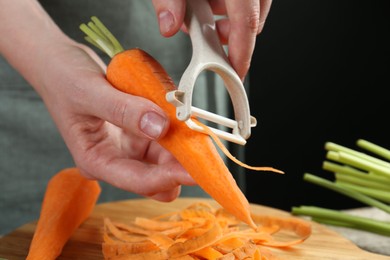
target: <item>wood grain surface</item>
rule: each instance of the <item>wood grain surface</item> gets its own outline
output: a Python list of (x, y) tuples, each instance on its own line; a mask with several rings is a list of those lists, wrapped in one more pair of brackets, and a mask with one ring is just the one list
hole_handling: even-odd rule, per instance
[[(124, 222), (132, 221), (136, 216), (151, 217), (181, 209), (197, 201), (205, 201), (218, 208), (218, 203), (208, 199), (192, 198), (181, 198), (172, 202), (164, 203), (146, 199), (137, 199), (113, 202), (100, 204), (96, 206), (90, 218), (84, 223), (80, 227), (74, 234), (63, 249), (63, 254), (57, 259), (104, 259), (101, 252), (103, 217), (109, 217), (114, 220)], [(329, 229), (322, 225), (312, 222), (312, 235), (303, 243), (295, 246), (289, 249), (271, 249), (281, 259), (301, 259), (305, 260), (322, 259), (342, 259), (347, 260), (351, 259), (355, 260), (359, 259), (364, 260), (368, 259), (379, 260), (390, 259), (390, 256), (384, 256), (367, 252), (359, 248), (351, 242), (334, 231)], [(5, 236), (0, 239), (0, 258), (14, 260), (25, 259), (28, 251), (35, 227), (36, 222), (31, 222), (24, 225)], [(259, 205), (251, 205), (253, 213), (274, 215), (277, 216), (291, 216), (290, 213), (276, 209)]]

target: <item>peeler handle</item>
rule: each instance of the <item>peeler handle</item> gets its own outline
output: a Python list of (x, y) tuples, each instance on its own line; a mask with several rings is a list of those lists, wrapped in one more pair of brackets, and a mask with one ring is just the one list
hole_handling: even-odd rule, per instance
[(188, 30), (191, 40), (193, 52), (192, 58), (179, 83), (178, 90), (168, 93), (167, 99), (176, 106), (176, 115), (179, 120), (183, 121), (190, 120), (192, 112), (192, 100), (193, 90), (197, 78), (202, 71), (206, 70), (210, 70), (218, 74), (222, 79), (231, 99), (234, 111), (235, 120), (237, 121), (237, 127), (234, 131), (246, 140), (251, 135), (251, 127), (256, 124), (256, 119), (250, 115), (249, 104), (245, 89), (241, 80), (234, 69), (231, 67), (224, 49), (220, 42), (213, 14), (210, 6), (208, 0), (187, 0), (186, 9), (185, 24)]
[(207, 0), (187, 0), (186, 8), (185, 25), (186, 25), (191, 39), (193, 52), (193, 57), (194, 62), (209, 62), (210, 60), (217, 59), (214, 61), (223, 63), (227, 62), (227, 57), (219, 39), (213, 14), (210, 6)]

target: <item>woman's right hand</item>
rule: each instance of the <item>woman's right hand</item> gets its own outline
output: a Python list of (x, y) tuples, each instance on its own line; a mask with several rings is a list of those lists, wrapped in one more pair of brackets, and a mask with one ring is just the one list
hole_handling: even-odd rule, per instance
[[(243, 1), (231, 0), (208, 0), (211, 6), (214, 14), (225, 16), (225, 18), (216, 21), (217, 29), (220, 35), (221, 43), (228, 45), (228, 53), (229, 59), (233, 67), (237, 73), (243, 80), (249, 69), (253, 53), (255, 46), (256, 38), (261, 32), (269, 12), (271, 6), (272, 0), (247, 0)], [(183, 27), (183, 23), (186, 7), (186, 0), (152, 0), (158, 18), (161, 34), (167, 38), (175, 34)]]

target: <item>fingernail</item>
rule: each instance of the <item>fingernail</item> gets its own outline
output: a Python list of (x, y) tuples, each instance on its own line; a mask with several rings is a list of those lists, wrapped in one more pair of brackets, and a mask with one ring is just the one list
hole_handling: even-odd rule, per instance
[(167, 11), (163, 11), (161, 12), (160, 12), (158, 17), (159, 19), (160, 31), (162, 35), (168, 34), (172, 29), (174, 26), (175, 22), (174, 17), (171, 12)]
[(140, 128), (143, 133), (153, 139), (158, 139), (164, 130), (167, 121), (166, 118), (154, 112), (148, 112), (142, 116), (140, 123)]

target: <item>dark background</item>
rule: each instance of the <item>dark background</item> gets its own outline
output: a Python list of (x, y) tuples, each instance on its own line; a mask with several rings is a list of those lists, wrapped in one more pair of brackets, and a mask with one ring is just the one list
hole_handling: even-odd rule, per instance
[(390, 57), (389, 52), (389, 1), (339, 1), (300, 0), (296, 1), (274, 1), (262, 34), (258, 38), (250, 73), (250, 97), (251, 113), (259, 120), (246, 146), (246, 162), (251, 165), (272, 166), (285, 171), (286, 175), (279, 175), (274, 173), (246, 171), (246, 195), (250, 202), (290, 210), (292, 206), (307, 205), (314, 205), (339, 209), (361, 206), (362, 204), (337, 193), (303, 181), (303, 174), (307, 172), (331, 179), (332, 174), (321, 169), (322, 163), (325, 159), (324, 145), (328, 140), (357, 150), (356, 142), (360, 137), (390, 149), (389, 98)]

